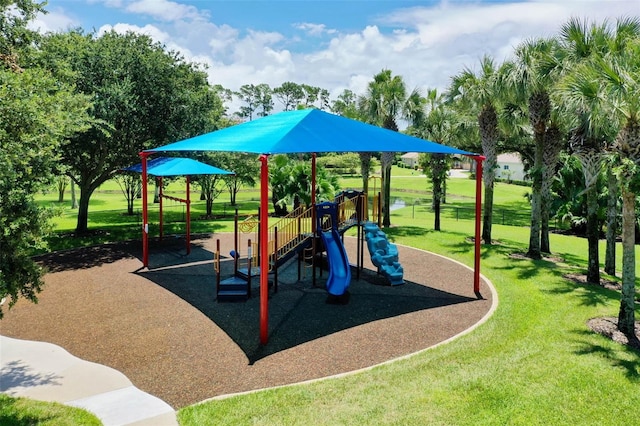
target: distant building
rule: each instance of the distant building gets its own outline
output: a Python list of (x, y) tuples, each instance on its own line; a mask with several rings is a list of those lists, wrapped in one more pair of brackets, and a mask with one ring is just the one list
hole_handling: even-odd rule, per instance
[(419, 153), (415, 152), (409, 152), (402, 155), (401, 158), (402, 163), (408, 168), (412, 168), (412, 169), (417, 167), (419, 162)]
[(475, 161), (468, 158), (468, 157), (456, 155), (451, 156), (451, 167), (452, 169), (473, 170), (475, 165)]
[(500, 179), (522, 181), (527, 180), (524, 169), (523, 163), (519, 153), (504, 153), (497, 156), (497, 162), (498, 166), (496, 170), (496, 177)]

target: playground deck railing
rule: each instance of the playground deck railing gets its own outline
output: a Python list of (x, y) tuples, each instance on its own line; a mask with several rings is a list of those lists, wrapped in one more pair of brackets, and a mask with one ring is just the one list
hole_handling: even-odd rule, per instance
[(363, 193), (360, 193), (354, 196), (350, 196), (347, 194), (342, 194), (336, 197), (335, 201), (338, 205), (338, 213), (337, 218), (338, 222), (337, 227), (341, 231), (349, 228), (355, 225), (358, 225), (358, 221), (367, 221), (367, 206), (368, 204), (367, 195)]
[[(298, 246), (313, 236), (313, 209), (300, 206), (268, 227), (268, 238), (270, 242), (277, 240), (277, 258), (281, 258), (285, 257), (298, 248)], [(272, 256), (273, 252), (271, 248), (268, 253)]]

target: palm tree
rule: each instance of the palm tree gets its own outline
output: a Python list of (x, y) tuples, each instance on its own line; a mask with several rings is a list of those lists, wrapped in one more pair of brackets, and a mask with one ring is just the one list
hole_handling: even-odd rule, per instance
[[(302, 206), (311, 206), (312, 184), (312, 171), (311, 166), (308, 162), (296, 160), (290, 160), (284, 168), (286, 177), (283, 183), (283, 192), (284, 196), (276, 202), (283, 205), (293, 204), (293, 211)], [(318, 202), (334, 200), (336, 193), (340, 190), (339, 180), (337, 176), (330, 173), (323, 167), (317, 167), (316, 172), (316, 198)]]
[(616, 276), (616, 241), (618, 229), (618, 201), (620, 194), (618, 188), (618, 180), (616, 175), (613, 171), (616, 165), (614, 156), (609, 156), (605, 165), (607, 186), (606, 243), (605, 263), (604, 272), (612, 276)]
[(618, 318), (618, 329), (629, 337), (635, 337), (635, 230), (636, 218), (635, 214), (636, 196), (640, 190), (640, 20), (636, 19), (618, 20), (616, 34), (636, 34), (633, 38), (628, 39), (626, 43), (620, 43), (620, 37), (616, 38), (618, 50), (597, 59), (595, 67), (604, 85), (605, 93), (605, 102), (609, 105), (610, 117), (617, 121), (620, 129), (613, 144), (613, 151), (621, 157), (621, 165), (618, 169), (622, 186), (623, 212), (623, 261), (621, 302)]
[(617, 21), (616, 28), (612, 30), (606, 23), (598, 25), (572, 19), (562, 27), (560, 38), (562, 56), (558, 64), (564, 75), (558, 92), (563, 102), (574, 111), (574, 121), (571, 133), (571, 147), (582, 163), (587, 196), (587, 235), (589, 247), (587, 281), (593, 283), (599, 283), (600, 279), (598, 246), (599, 240), (599, 226), (597, 212), (597, 193), (596, 182), (605, 155), (604, 150), (612, 141), (620, 125), (613, 122), (609, 116), (616, 111), (615, 102), (603, 102), (604, 93), (600, 78), (603, 74), (603, 57), (620, 58), (628, 40), (637, 39), (640, 34), (640, 26), (635, 19), (622, 19)]
[(552, 120), (544, 133), (545, 147), (543, 154), (543, 164), (541, 194), (541, 218), (540, 251), (543, 253), (551, 253), (549, 236), (552, 199), (552, 193), (551, 189), (556, 172), (556, 168), (559, 162), (560, 155), (566, 145), (566, 139), (559, 123), (559, 120)]
[[(396, 120), (400, 118), (405, 119), (411, 124), (418, 122), (424, 118), (424, 109), (425, 101), (416, 88), (408, 96), (405, 84), (401, 76), (393, 76), (391, 70), (385, 69), (375, 75), (373, 81), (369, 83), (367, 94), (359, 98), (359, 109), (368, 122), (393, 131), (398, 131), (398, 126)], [(382, 165), (383, 211), (383, 226), (390, 227), (390, 196), (391, 168), (395, 155), (393, 151), (382, 152), (381, 161)]]
[(497, 68), (491, 56), (483, 56), (480, 71), (478, 75), (468, 68), (454, 77), (448, 92), (449, 102), (464, 113), (472, 110), (476, 116), (481, 139), (483, 153), (485, 157), (484, 164), (484, 177), (485, 196), (482, 237), (485, 244), (492, 244), (491, 232), (493, 201), (493, 191), (495, 179), (495, 170), (497, 166), (497, 146), (499, 138), (498, 119), (498, 111), (504, 98), (506, 87), (504, 79), (506, 68), (504, 64)]
[[(345, 89), (332, 104), (331, 109), (333, 112), (344, 117), (364, 121), (361, 117), (360, 111), (358, 108), (358, 101), (355, 93), (348, 89)], [(368, 184), (371, 167), (372, 152), (359, 152), (361, 171), (363, 192), (368, 194)]]
[(532, 173), (531, 220), (528, 256), (537, 259), (541, 258), (541, 252), (550, 253), (549, 240), (549, 219), (548, 208), (551, 182), (564, 140), (557, 125), (551, 127), (552, 105), (549, 93), (554, 83), (554, 62), (548, 59), (557, 49), (557, 42), (553, 39), (545, 39), (541, 38), (527, 41), (518, 46), (516, 50), (516, 60), (510, 70), (509, 80), (511, 88), (516, 96), (516, 102), (527, 104), (529, 123), (533, 133), (534, 151)]
[[(438, 93), (436, 89), (429, 89), (427, 93), (427, 116), (417, 125), (412, 126), (406, 131), (410, 134), (446, 145), (451, 145), (451, 141), (457, 139), (456, 132), (456, 126), (458, 119), (455, 114), (444, 102), (444, 96)], [(422, 155), (420, 162), (431, 181), (432, 187), (432, 206), (435, 215), (434, 222), (434, 230), (440, 231), (440, 207), (445, 198), (447, 172), (449, 171), (450, 165), (445, 156), (440, 154)]]

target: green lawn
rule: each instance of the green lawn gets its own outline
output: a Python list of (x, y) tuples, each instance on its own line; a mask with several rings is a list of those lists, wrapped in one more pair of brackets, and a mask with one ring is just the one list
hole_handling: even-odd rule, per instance
[[(514, 424), (618, 425), (640, 417), (640, 354), (591, 332), (585, 324), (590, 317), (617, 316), (620, 293), (600, 287), (579, 285), (562, 277), (568, 272), (585, 272), (587, 244), (585, 239), (555, 234), (551, 236), (551, 248), (558, 261), (515, 259), (510, 254), (526, 251), (529, 232), (527, 226), (503, 226), (495, 217), (492, 235), (498, 244), (482, 247), (482, 273), (492, 281), (499, 295), (499, 306), (494, 315), (476, 330), (449, 343), (398, 362), (346, 377), (250, 394), (184, 408), (178, 412), (181, 425), (217, 425), (221, 424), (284, 425), (384, 424), (405, 425), (441, 424), (445, 425)], [(443, 212), (442, 231), (434, 232), (426, 178), (393, 177), (394, 194), (421, 202), (392, 212), (392, 227), (386, 231), (393, 241), (445, 255), (469, 265), (473, 265), (473, 246), (465, 240), (473, 234), (473, 221), (468, 216), (450, 213), (474, 205), (475, 182), (464, 179), (450, 179), (448, 185), (450, 210)], [(108, 188), (102, 188), (94, 197), (90, 212), (90, 227), (99, 227), (112, 234), (94, 237), (96, 242), (111, 238), (139, 238), (138, 220), (123, 216), (125, 201), (120, 193)], [(528, 188), (498, 183), (495, 197), (496, 209), (513, 209), (529, 215), (528, 205), (523, 196)], [(194, 232), (231, 231), (232, 221), (228, 218), (194, 222)], [(241, 212), (248, 214), (257, 211), (256, 191), (247, 191), (240, 196)], [(65, 207), (57, 229), (67, 232), (74, 228), (73, 212)], [(343, 188), (360, 187), (359, 179), (343, 181)], [(176, 232), (183, 232), (183, 222), (171, 223)], [(54, 200), (42, 196), (41, 202), (55, 205)], [(618, 271), (621, 267), (621, 250), (618, 246)], [(224, 193), (219, 201), (227, 201)]]
[(53, 403), (36, 401), (25, 398), (15, 398), (0, 393), (0, 425), (4, 425), (25, 426), (29, 425), (48, 426), (72, 426), (81, 425), (86, 426), (101, 425), (102, 423), (96, 416), (82, 409), (69, 406), (57, 403)]
[[(495, 314), (475, 331), (448, 344), (370, 371), (342, 378), (266, 391), (193, 406), (179, 411), (181, 425), (223, 424), (282, 425), (386, 424), (401, 425), (441, 424), (445, 425), (512, 424), (619, 425), (623, 419), (640, 418), (640, 354), (589, 331), (585, 321), (594, 316), (616, 316), (620, 294), (600, 287), (576, 285), (563, 278), (563, 274), (582, 269), (586, 262), (584, 246), (576, 243), (576, 238), (558, 235), (552, 235), (552, 249), (564, 262), (513, 260), (508, 254), (526, 251), (528, 229), (496, 225), (494, 231), (501, 244), (482, 248), (482, 271), (494, 284), (499, 295), (499, 305)], [(473, 257), (472, 245), (464, 241), (474, 231), (470, 221), (445, 221), (442, 232), (435, 232), (399, 211), (392, 219), (396, 226), (387, 232), (396, 242), (436, 252), (471, 265)]]

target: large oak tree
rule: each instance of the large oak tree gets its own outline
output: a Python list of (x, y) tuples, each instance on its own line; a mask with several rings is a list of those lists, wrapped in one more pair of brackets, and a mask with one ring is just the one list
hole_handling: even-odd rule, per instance
[(47, 35), (41, 45), (41, 53), (35, 60), (52, 71), (62, 80), (74, 84), (78, 92), (90, 96), (93, 104), (91, 112), (97, 123), (89, 129), (74, 136), (61, 148), (61, 158), (80, 189), (80, 194), (76, 233), (80, 234), (88, 232), (88, 211), (90, 197), (96, 189), (121, 169), (139, 161), (138, 153), (143, 150), (213, 130), (216, 122), (223, 113), (223, 107), (216, 90), (209, 86), (205, 72), (146, 36), (133, 33), (121, 34), (110, 32), (100, 36), (76, 31)]
[[(58, 162), (56, 152), (62, 140), (85, 126), (88, 121), (87, 109), (88, 103), (85, 97), (73, 94), (70, 87), (58, 81), (45, 71), (28, 67), (24, 61), (31, 42), (38, 38), (26, 28), (28, 23), (41, 8), (36, 3), (22, 0), (13, 5), (0, 1), (0, 271), (0, 299), (7, 299), (10, 307), (21, 297), (35, 302), (42, 285), (42, 270), (30, 257), (34, 249), (44, 246), (44, 237), (48, 227), (49, 211), (38, 206), (34, 199), (35, 194), (53, 182)], [(3, 314), (0, 304), (0, 319)]]

